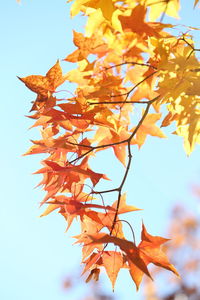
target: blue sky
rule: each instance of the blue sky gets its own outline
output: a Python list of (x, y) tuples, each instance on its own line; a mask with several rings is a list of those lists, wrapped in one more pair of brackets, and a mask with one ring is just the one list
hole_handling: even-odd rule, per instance
[[(30, 145), (29, 140), (38, 136), (36, 130), (28, 130), (32, 123), (31, 119), (25, 118), (30, 108), (34, 96), (15, 76), (23, 77), (32, 74), (45, 74), (58, 58), (62, 59), (73, 50), (72, 43), (72, 29), (81, 30), (83, 22), (78, 18), (71, 20), (69, 16), (69, 6), (64, 0), (54, 1), (24, 0), (20, 6), (14, 0), (4, 1), (0, 3), (1, 16), (0, 20), (1, 36), (0, 60), (1, 70), (1, 141), (1, 196), (0, 225), (1, 231), (0, 280), (1, 284), (0, 293), (0, 300), (60, 300), (65, 299), (76, 300), (80, 299), (78, 295), (83, 292), (85, 286), (80, 283), (80, 288), (70, 296), (62, 292), (62, 278), (69, 272), (73, 273), (79, 264), (81, 251), (78, 246), (72, 246), (73, 241), (70, 237), (78, 231), (75, 225), (66, 235), (65, 230), (66, 225), (62, 217), (55, 213), (45, 218), (38, 218), (42, 211), (38, 206), (44, 194), (38, 189), (34, 189), (40, 178), (30, 174), (40, 167), (39, 162), (41, 158), (37, 156), (21, 157)], [(168, 134), (168, 139), (148, 138), (147, 142), (141, 150), (134, 153), (132, 168), (125, 188), (128, 192), (128, 202), (145, 210), (126, 217), (135, 227), (138, 238), (142, 219), (151, 233), (155, 235), (162, 234), (165, 230), (170, 207), (175, 201), (183, 201), (190, 204), (191, 196), (189, 190), (190, 183), (199, 182), (200, 168), (198, 146), (189, 158), (184, 153), (181, 138)], [(140, 300), (142, 292), (136, 294), (135, 288), (130, 279), (122, 272), (116, 285), (116, 292), (120, 299), (131, 299)], [(123, 170), (119, 164), (112, 161), (109, 152), (107, 157), (103, 156), (99, 158), (99, 163), (94, 167), (101, 168), (103, 159), (106, 164), (100, 169), (111, 178), (116, 174), (115, 180), (119, 180)], [(192, 1), (183, 1), (182, 24), (186, 23), (193, 26), (198, 26), (200, 10), (192, 11)], [(108, 280), (102, 283), (105, 289), (112, 289)], [(68, 63), (62, 62), (63, 69), (67, 71), (69, 67)], [(200, 41), (198, 32), (195, 38)]]

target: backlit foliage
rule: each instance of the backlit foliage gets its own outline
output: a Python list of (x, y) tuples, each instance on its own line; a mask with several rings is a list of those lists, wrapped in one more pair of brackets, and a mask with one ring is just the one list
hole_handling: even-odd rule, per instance
[[(19, 79), (37, 95), (31, 109), (34, 126), (41, 127), (41, 139), (32, 141), (34, 145), (27, 151), (26, 155), (41, 153), (48, 154), (42, 162), (42, 168), (34, 173), (44, 175), (40, 183), (46, 194), (41, 204), (48, 204), (42, 216), (46, 216), (56, 209), (65, 218), (68, 230), (74, 219), (80, 222), (81, 232), (75, 237), (77, 243), (82, 245), (82, 261), (85, 265), (83, 273), (90, 271), (87, 281), (93, 278), (98, 281), (100, 270), (105, 269), (114, 289), (118, 273), (122, 267), (128, 270), (138, 289), (144, 274), (151, 278), (148, 268), (150, 262), (179, 275), (162, 250), (162, 245), (167, 239), (149, 234), (143, 224), (140, 243), (136, 245), (135, 239), (128, 241), (124, 235), (121, 214), (137, 211), (139, 209), (126, 203), (126, 195), (123, 190), (132, 162), (132, 153), (135, 148), (143, 146), (148, 135), (165, 139), (165, 135), (156, 122), (161, 121), (162, 127), (167, 127), (173, 122), (176, 134), (183, 137), (185, 152), (189, 155), (200, 140), (200, 87), (199, 83), (200, 69), (195, 46), (188, 28), (182, 33), (175, 26), (163, 22), (166, 15), (177, 18), (180, 7), (179, 0), (125, 0), (121, 1), (111, 0), (76, 0), (71, 2), (71, 16), (73, 17), (80, 13), (88, 17), (84, 33), (73, 31), (74, 51), (66, 56), (65, 61), (77, 64), (74, 69), (63, 75), (59, 61), (44, 75), (33, 75)], [(90, 162), (98, 153), (110, 149), (124, 167), (124, 174), (119, 185), (106, 190), (100, 190), (96, 187), (99, 181), (110, 180), (105, 174), (93, 170), (90, 166)], [(76, 88), (69, 97), (59, 98), (60, 86), (65, 82), (76, 84)], [(141, 117), (134, 119), (134, 108), (141, 109)], [(106, 201), (107, 194), (113, 195), (113, 202)], [(195, 7), (199, 1), (194, 2)]]

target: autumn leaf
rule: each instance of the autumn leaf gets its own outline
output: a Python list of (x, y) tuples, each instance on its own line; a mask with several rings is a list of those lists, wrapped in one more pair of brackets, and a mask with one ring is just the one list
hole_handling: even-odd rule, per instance
[(169, 270), (176, 274), (178, 277), (179, 275), (177, 271), (174, 266), (170, 263), (166, 255), (162, 250), (160, 247), (163, 243), (167, 242), (170, 239), (166, 239), (159, 236), (153, 236), (149, 234), (146, 230), (146, 229), (143, 223), (141, 237), (142, 240), (138, 246), (138, 247), (142, 253), (142, 254), (148, 263), (152, 263), (158, 266)]
[(180, 5), (180, 1), (178, 0), (166, 0), (162, 1), (152, 0), (147, 0), (145, 3), (146, 6), (149, 6), (150, 10), (149, 17), (151, 21), (155, 21), (158, 18), (163, 14), (166, 14), (170, 16), (175, 18), (179, 18), (178, 11), (179, 13)]
[(86, 272), (91, 268), (92, 268), (95, 263), (96, 266), (96, 264), (101, 258), (103, 252), (102, 251), (98, 251), (100, 252), (94, 253), (88, 258), (88, 259), (84, 261), (85, 265), (85, 267), (81, 275), (85, 274), (85, 272)]
[(33, 75), (25, 77), (22, 78), (18, 77), (30, 90), (38, 94), (39, 99), (37, 100), (40, 101), (43, 99), (49, 98), (52, 93), (55, 92), (56, 88), (60, 85), (65, 81), (65, 79), (62, 74), (62, 70), (60, 66), (59, 61), (57, 61), (55, 65), (46, 73), (46, 76), (38, 75)]
[(58, 209), (60, 206), (57, 204), (49, 204), (47, 208), (45, 210), (40, 216), (41, 217), (46, 216), (56, 209)]
[(93, 269), (92, 269), (88, 277), (87, 276), (86, 283), (88, 283), (91, 279), (95, 279), (93, 280), (97, 281), (99, 280), (100, 269), (99, 268), (95, 268)]
[[(118, 17), (122, 25), (123, 30), (129, 30), (136, 33), (140, 35), (144, 35), (151, 36), (158, 35), (158, 33), (154, 30), (152, 26), (146, 22), (145, 23), (146, 9), (143, 5), (137, 5), (136, 7), (132, 9), (130, 16), (120, 16)], [(134, 23), (133, 21), (134, 19)]]
[(71, 62), (77, 62), (83, 60), (83, 59), (87, 59), (88, 55), (92, 54), (96, 54), (99, 58), (100, 57), (104, 56), (107, 52), (108, 51), (107, 46), (103, 41), (101, 41), (100, 37), (96, 36), (90, 37), (91, 38), (84, 37), (84, 35), (75, 31), (73, 31), (73, 36), (74, 34), (73, 40), (76, 47), (78, 47), (78, 49), (76, 50), (71, 54), (66, 57), (65, 60)]
[[(99, 232), (99, 231), (102, 227), (102, 223), (100, 218), (98, 218), (98, 213), (95, 220), (90, 217), (90, 215), (86, 215), (86, 214), (82, 216), (81, 221), (81, 233), (80, 238), (83, 233), (83, 235), (88, 234), (95, 234)], [(84, 245), (82, 248), (82, 262), (86, 261), (87, 258), (93, 253), (95, 249), (98, 249), (100, 251), (104, 250), (102, 245)], [(74, 237), (79, 239), (79, 237), (76, 236)]]
[(173, 133), (183, 137), (184, 141), (184, 146), (185, 152), (189, 155), (191, 154), (195, 147), (196, 143), (200, 144), (200, 126), (199, 117), (195, 117), (197, 118), (193, 118), (191, 124), (188, 126), (179, 126), (175, 132)]
[[(125, 193), (121, 196), (118, 209), (118, 213), (120, 214), (129, 212), (133, 211), (137, 211), (140, 210), (140, 209), (136, 207), (131, 205), (127, 205), (126, 202), (126, 193)], [(118, 200), (114, 202), (112, 206), (113, 208), (117, 208)]]
[(106, 128), (104, 127), (100, 127), (97, 131), (94, 140), (99, 142), (98, 145), (105, 144), (113, 144), (112, 147), (114, 151), (116, 157), (126, 168), (126, 152), (127, 152), (126, 148), (127, 148), (126, 144), (118, 144), (114, 145), (120, 141), (120, 138), (125, 139), (128, 137), (128, 133), (125, 128), (121, 127), (118, 128), (116, 120), (112, 120), (107, 117), (105, 123), (106, 121)]
[(75, 0), (71, 8), (71, 16), (73, 17), (81, 11), (79, 10), (86, 11), (84, 10), (88, 7), (93, 8), (98, 10), (99, 9), (101, 10), (102, 14), (105, 18), (106, 19), (110, 20), (115, 9), (113, 2), (110, 0), (107, 1), (105, 0), (90, 1), (86, 0)]
[(178, 118), (178, 114), (174, 113), (176, 114), (171, 114), (173, 113), (169, 112), (162, 122), (161, 127), (164, 127), (169, 126), (172, 122)]
[[(164, 133), (155, 125), (155, 121), (156, 122), (161, 118), (161, 114), (157, 113), (159, 114), (148, 114), (147, 116), (141, 125), (136, 134), (136, 136), (133, 142), (137, 144), (139, 148), (143, 145), (145, 141), (148, 134), (152, 136), (161, 137), (159, 138), (164, 138), (166, 137)], [(133, 127), (132, 132), (134, 129)]]
[(105, 268), (109, 278), (112, 284), (113, 291), (114, 291), (115, 281), (116, 283), (117, 276), (120, 270), (123, 266), (124, 265), (124, 261), (123, 257), (121, 253), (116, 251), (104, 251), (102, 255), (102, 263)]
[[(71, 7), (70, 13), (71, 11), (71, 16), (73, 17), (79, 13), (81, 9), (82, 5), (83, 5), (89, 1), (87, 0), (78, 0), (74, 1)], [(71, 0), (68, 0), (69, 3)]]

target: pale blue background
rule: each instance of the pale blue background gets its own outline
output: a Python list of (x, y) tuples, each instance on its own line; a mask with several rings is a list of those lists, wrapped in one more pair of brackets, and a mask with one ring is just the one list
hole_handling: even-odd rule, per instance
[[(30, 102), (35, 97), (15, 76), (23, 77), (32, 74), (45, 74), (58, 58), (62, 59), (73, 50), (72, 43), (72, 28), (80, 31), (82, 21), (78, 18), (71, 20), (69, 16), (69, 7), (64, 0), (54, 1), (24, 0), (20, 6), (13, 0), (1, 0), (0, 7), (0, 30), (1, 34), (0, 59), (1, 112), (0, 116), (1, 128), (1, 178), (0, 241), (0, 300), (60, 300), (64, 299), (77, 300), (85, 288), (80, 278), (80, 286), (76, 291), (69, 295), (62, 291), (62, 281), (66, 274), (75, 272), (80, 260), (81, 249), (77, 246), (72, 246), (73, 239), (68, 238), (78, 232), (76, 225), (66, 234), (64, 233), (66, 225), (61, 216), (56, 213), (44, 218), (37, 218), (43, 212), (38, 207), (43, 195), (41, 191), (32, 188), (38, 183), (40, 176), (31, 176), (32, 172), (40, 168), (39, 162), (41, 158), (37, 156), (21, 157), (30, 145), (29, 139), (38, 138), (37, 130), (28, 130), (32, 123), (31, 119), (25, 118), (31, 106)], [(125, 188), (128, 192), (128, 201), (134, 205), (144, 209), (144, 211), (134, 213), (128, 218), (136, 230), (136, 234), (138, 239), (142, 218), (151, 233), (155, 235), (162, 234), (165, 230), (170, 207), (175, 201), (184, 201), (192, 204), (189, 188), (190, 183), (195, 182), (199, 183), (200, 168), (199, 155), (199, 146), (188, 159), (184, 153), (181, 139), (170, 134), (168, 139), (163, 140), (149, 137), (144, 147), (139, 151), (134, 151), (133, 165)], [(119, 299), (141, 299), (142, 291), (136, 294), (134, 285), (126, 273), (122, 272), (116, 285), (116, 294)], [(109, 153), (107, 159), (103, 154), (95, 167), (98, 171), (107, 173), (110, 178), (116, 175), (115, 180), (119, 181), (123, 170), (119, 164), (112, 161)], [(199, 10), (192, 11), (192, 1), (184, 0), (182, 23), (199, 27)], [(107, 280), (102, 283), (103, 288), (111, 290), (110, 284)], [(67, 71), (70, 65), (62, 61), (63, 70)], [(200, 40), (198, 32), (195, 39)], [(102, 167), (104, 161), (106, 165)]]

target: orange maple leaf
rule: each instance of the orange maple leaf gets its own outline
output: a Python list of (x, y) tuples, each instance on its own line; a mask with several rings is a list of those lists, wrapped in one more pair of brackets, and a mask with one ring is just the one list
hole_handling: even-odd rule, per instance
[(125, 266), (124, 261), (124, 259), (122, 253), (115, 251), (104, 251), (102, 255), (102, 264), (105, 268), (108, 276), (112, 284), (113, 292), (114, 290), (114, 288), (118, 273), (119, 273), (120, 269), (124, 267)]
[(126, 30), (134, 32), (140, 35), (146, 35), (151, 36), (158, 35), (158, 32), (152, 27), (150, 23), (145, 22), (146, 12), (146, 8), (142, 5), (137, 5), (136, 7), (132, 9), (131, 14), (128, 16), (123, 16), (121, 15), (118, 17), (122, 25), (122, 27), (124, 31)]
[(170, 263), (167, 257), (160, 247), (165, 242), (169, 241), (169, 239), (163, 238), (159, 236), (153, 236), (148, 233), (143, 223), (142, 228), (141, 238), (142, 240), (138, 246), (145, 258), (148, 263), (152, 263), (156, 265), (169, 270), (176, 274), (178, 277), (179, 275), (177, 271), (174, 266)]
[(32, 75), (25, 77), (22, 78), (18, 77), (29, 89), (36, 93), (42, 98), (48, 98), (51, 93), (55, 92), (56, 88), (60, 85), (65, 81), (65, 79), (62, 74), (62, 70), (60, 66), (59, 61), (57, 61), (55, 65), (46, 73), (46, 76), (38, 75)]
[(31, 75), (26, 77), (20, 78), (22, 77), (18, 77), (30, 90), (38, 94), (37, 98), (31, 110), (35, 110), (37, 108), (37, 104), (46, 100), (50, 98), (53, 93), (55, 92), (56, 88), (62, 84), (65, 80), (65, 78), (62, 73), (62, 70), (60, 66), (59, 61), (57, 61), (55, 65), (46, 73), (46, 76), (38, 75)]

